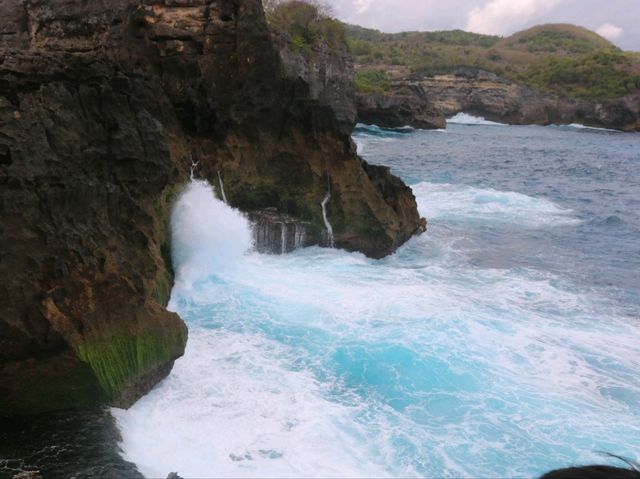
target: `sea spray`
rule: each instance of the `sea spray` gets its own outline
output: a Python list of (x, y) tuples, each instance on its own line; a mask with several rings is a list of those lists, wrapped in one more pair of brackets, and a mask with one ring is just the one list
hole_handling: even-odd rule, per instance
[(461, 112), (449, 119), (447, 119), (447, 123), (455, 124), (472, 125), (502, 126), (506, 124), (490, 121), (484, 118), (471, 115)]
[(176, 272), (176, 284), (189, 285), (213, 272), (221, 270), (236, 262), (252, 246), (252, 236), (249, 222), (243, 215), (216, 198), (213, 188), (205, 180), (192, 180), (179, 197), (173, 209), (171, 217), (171, 233), (173, 264)]

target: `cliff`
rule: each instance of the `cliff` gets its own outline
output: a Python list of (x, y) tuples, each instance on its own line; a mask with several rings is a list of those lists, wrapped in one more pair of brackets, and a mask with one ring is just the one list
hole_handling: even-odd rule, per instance
[[(380, 126), (400, 126), (396, 117), (401, 116), (403, 124), (421, 128), (430, 128), (443, 118), (448, 118), (460, 112), (464, 112), (480, 116), (492, 121), (520, 125), (533, 124), (542, 125), (580, 123), (590, 126), (629, 131), (640, 131), (640, 94), (630, 95), (616, 99), (604, 100), (592, 100), (572, 99), (540, 91), (485, 71), (468, 68), (459, 68), (447, 73), (427, 73), (403, 71), (396, 71), (388, 91), (381, 94), (358, 93), (359, 118), (366, 122), (370, 118)], [(378, 119), (372, 113), (371, 101), (392, 106), (385, 110), (377, 108)], [(412, 105), (409, 110), (404, 104)]]
[(359, 123), (372, 124), (387, 128), (396, 128), (406, 126), (422, 129), (439, 129), (446, 128), (446, 118), (443, 112), (435, 106), (435, 98), (431, 99), (421, 85), (400, 80), (390, 82), (389, 91), (366, 93), (359, 92), (356, 96), (357, 100), (357, 116)]
[[(365, 121), (372, 113), (379, 117), (377, 123), (398, 123), (398, 114), (406, 124), (421, 128), (444, 116), (448, 117), (463, 111), (484, 116), (495, 121), (517, 124), (582, 123), (592, 126), (638, 132), (640, 119), (640, 57), (636, 52), (624, 51), (601, 36), (582, 27), (568, 24), (544, 24), (505, 37), (477, 34), (458, 30), (446, 31), (385, 33), (352, 25), (346, 25), (348, 40), (357, 64), (355, 83), (359, 91), (359, 115)], [(392, 108), (379, 108), (386, 105), (397, 105)]]
[(354, 123), (353, 91), (350, 86), (351, 64), (344, 52), (318, 48), (309, 55), (289, 51), (280, 37), (269, 32), (259, 0), (4, 0), (0, 7), (0, 277), (0, 414), (25, 413), (106, 403), (127, 407), (169, 373), (174, 360), (183, 353), (188, 331), (178, 316), (165, 310), (172, 282), (167, 226), (172, 202), (187, 180), (192, 160), (198, 162), (197, 174), (215, 184), (222, 178), (229, 203), (245, 211), (270, 209), (309, 225), (304, 244), (320, 244), (325, 230), (321, 204), (328, 190), (332, 194), (326, 206), (337, 246), (382, 258), (424, 227), (410, 189), (383, 167), (368, 165), (357, 156), (349, 135)]

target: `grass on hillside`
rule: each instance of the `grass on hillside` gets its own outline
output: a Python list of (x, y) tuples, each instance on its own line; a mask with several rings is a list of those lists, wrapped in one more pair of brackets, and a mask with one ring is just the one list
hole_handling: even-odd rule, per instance
[[(409, 32), (390, 34), (354, 26), (347, 26), (349, 45), (356, 62), (365, 70), (384, 70), (390, 66), (405, 66), (415, 72), (432, 73), (446, 73), (461, 67), (486, 70), (516, 81), (545, 91), (570, 97), (590, 99), (619, 97), (640, 90), (640, 54), (622, 51), (600, 36), (584, 28), (561, 24), (537, 26), (506, 38), (471, 33), (458, 30), (442, 32)], [(359, 81), (355, 86), (368, 88), (366, 83)]]
[(354, 83), (356, 90), (365, 93), (382, 93), (390, 89), (390, 81), (389, 76), (385, 71), (371, 70), (358, 70), (355, 74)]

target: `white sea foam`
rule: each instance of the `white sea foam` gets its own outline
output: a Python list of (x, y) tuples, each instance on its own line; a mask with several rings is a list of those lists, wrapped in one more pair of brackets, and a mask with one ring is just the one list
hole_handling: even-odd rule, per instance
[(191, 332), (185, 357), (177, 362), (171, 375), (160, 386), (127, 411), (114, 409), (113, 413), (121, 426), (125, 458), (135, 462), (146, 477), (165, 477), (171, 471), (179, 471), (181, 476), (190, 478), (235, 477), (386, 477), (384, 469), (367, 461), (364, 448), (342, 430), (353, 427), (353, 407), (324, 399), (323, 387), (308, 371), (292, 369), (297, 351), (260, 335), (196, 329)]
[(475, 116), (465, 113), (461, 112), (449, 119), (447, 119), (447, 123), (455, 124), (474, 125), (484, 125), (503, 126), (506, 124), (491, 121), (487, 120), (482, 117)]
[(177, 469), (187, 477), (394, 476), (454, 477), (491, 474), (496, 468), (507, 477), (532, 475), (531, 464), (563, 464), (571, 457), (586, 461), (598, 460), (593, 443), (608, 449), (607, 442), (590, 442), (616, 431), (616, 441), (632, 441), (640, 435), (640, 427), (628, 424), (629, 413), (637, 406), (640, 384), (634, 374), (640, 367), (637, 350), (639, 330), (619, 320), (597, 318), (589, 298), (555, 286), (553, 277), (526, 271), (475, 270), (439, 263), (417, 269), (391, 258), (381, 263), (347, 252), (312, 248), (284, 256), (247, 255), (222, 281), (214, 277), (195, 290), (174, 289), (172, 305), (192, 325), (188, 350), (167, 380), (128, 411), (115, 411), (122, 432), (125, 455), (152, 478)]
[(216, 197), (212, 186), (201, 180), (192, 180), (187, 185), (174, 206), (171, 217), (171, 234), (173, 263), (176, 267), (176, 283), (183, 285), (191, 284), (199, 279), (208, 275), (213, 271), (223, 269), (234, 264), (251, 246), (252, 236), (248, 220)]
[(367, 142), (363, 139), (359, 137), (358, 138), (354, 138), (354, 139), (356, 146), (356, 150), (359, 155), (363, 155), (367, 144)]
[(561, 208), (552, 202), (543, 198), (536, 198), (514, 192), (496, 190), (489, 188), (484, 189), (461, 185), (421, 182), (412, 187), (420, 206), (420, 212), (427, 218), (434, 220), (444, 220), (456, 222), (467, 222), (508, 223), (515, 226), (536, 227), (552, 225), (575, 224), (579, 222), (570, 210)]
[(565, 126), (577, 129), (581, 129), (594, 130), (612, 132), (620, 132), (619, 130), (611, 129), (606, 128), (589, 126), (581, 124), (576, 123), (572, 123)]
[(448, 238), (438, 231), (439, 223), (464, 222), (502, 223), (541, 228), (576, 220), (571, 213), (546, 200), (515, 193), (453, 185), (422, 183), (414, 186), (421, 213), (432, 220), (432, 234), (414, 238), (395, 255), (377, 262), (360, 254), (321, 248), (308, 248), (281, 256), (245, 253), (251, 241), (243, 215), (216, 199), (207, 183), (192, 182), (179, 200), (172, 217), (174, 260), (178, 276), (170, 304), (191, 326), (187, 350), (167, 379), (127, 411), (113, 410), (122, 433), (124, 456), (149, 477), (164, 477), (174, 469), (186, 477), (379, 477), (532, 477), (550, 468), (574, 463), (601, 461), (598, 449), (633, 456), (640, 439), (640, 329), (589, 292), (578, 291), (552, 274), (524, 269), (483, 269), (453, 261)]

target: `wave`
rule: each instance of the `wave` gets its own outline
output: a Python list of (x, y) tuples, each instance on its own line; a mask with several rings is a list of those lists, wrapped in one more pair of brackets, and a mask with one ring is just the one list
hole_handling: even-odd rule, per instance
[[(174, 256), (179, 277), (192, 272), (172, 290), (170, 305), (189, 324), (189, 341), (184, 357), (178, 359), (170, 376), (128, 410), (112, 410), (122, 434), (122, 454), (149, 477), (164, 477), (174, 469), (186, 477), (534, 477), (546, 470), (573, 462), (599, 461), (596, 450), (610, 450), (633, 457), (633, 445), (640, 443), (640, 381), (638, 377), (640, 329), (625, 317), (618, 316), (615, 309), (551, 274), (528, 269), (486, 269), (448, 260), (448, 241), (465, 240), (429, 235), (418, 236), (390, 257), (378, 262), (357, 253), (321, 248), (307, 248), (281, 256), (246, 253), (249, 243), (244, 216), (216, 199), (209, 184), (191, 183), (174, 208), (172, 226)], [(500, 221), (537, 226), (572, 219), (571, 213), (546, 200), (511, 192), (423, 182), (413, 186), (423, 215), (437, 220)]]
[(198, 280), (208, 276), (213, 271), (221, 272), (240, 259), (242, 255), (252, 247), (252, 237), (250, 223), (240, 212), (230, 207), (216, 197), (213, 186), (202, 180), (191, 180), (177, 200), (171, 215), (171, 231), (172, 259), (176, 274), (176, 284), (191, 285)]
[(395, 128), (385, 128), (374, 125), (367, 125), (358, 123), (354, 130), (354, 134), (357, 134), (371, 136), (379, 138), (398, 138), (417, 131), (411, 127)]
[(605, 132), (622, 133), (618, 130), (600, 127), (596, 127), (575, 123), (563, 125), (549, 125), (557, 128), (569, 128), (581, 130), (588, 130), (601, 131)]
[(135, 462), (141, 473), (148, 477), (166, 477), (170, 471), (179, 471), (182, 476), (195, 478), (230, 477), (387, 477), (382, 467), (367, 461), (353, 435), (345, 434), (341, 429), (353, 425), (353, 407), (324, 399), (325, 389), (309, 371), (291, 369), (300, 351), (260, 334), (244, 334), (220, 330), (192, 329), (184, 358), (177, 362), (170, 376), (157, 388), (127, 411), (116, 409), (112, 410), (120, 426), (125, 459)]
[(535, 227), (576, 224), (580, 222), (573, 214), (571, 210), (562, 208), (550, 201), (543, 198), (537, 198), (514, 192), (496, 190), (489, 188), (484, 189), (461, 185), (422, 182), (412, 186), (421, 214), (430, 220), (441, 220), (458, 223), (471, 222), (501, 223), (524, 227)]
[(491, 121), (487, 120), (482, 117), (475, 116), (460, 112), (448, 120), (447, 118), (447, 123), (453, 124), (476, 125), (501, 126), (505, 126), (506, 124)]
[[(415, 268), (402, 268), (394, 257), (378, 262), (353, 253), (311, 247), (285, 256), (245, 255), (222, 279), (214, 274), (195, 291), (174, 288), (171, 306), (190, 324), (188, 349), (165, 381), (127, 411), (113, 410), (122, 433), (124, 456), (150, 477), (164, 477), (172, 469), (187, 477), (494, 477), (533, 477), (548, 469), (573, 461), (597, 461), (594, 451), (612, 448), (607, 438), (614, 437), (620, 454), (627, 454), (640, 437), (640, 429), (634, 419), (640, 403), (637, 346), (640, 332), (627, 321), (606, 315), (587, 297), (563, 286), (554, 276), (532, 271), (485, 270), (453, 266), (436, 260)], [(419, 245), (414, 245), (413, 255), (420, 255)]]
[(409, 134), (418, 132), (422, 133), (424, 132), (447, 133), (446, 129), (421, 130), (408, 126), (396, 128), (383, 128), (376, 125), (367, 125), (359, 123), (357, 124), (352, 136), (357, 148), (358, 154), (362, 155), (365, 151), (371, 140), (385, 142), (393, 142)]

